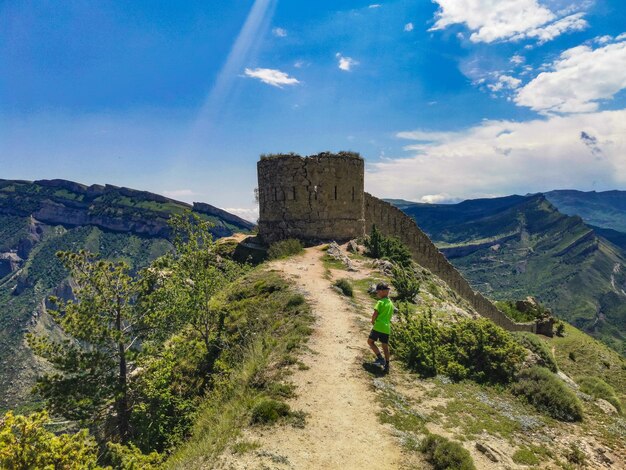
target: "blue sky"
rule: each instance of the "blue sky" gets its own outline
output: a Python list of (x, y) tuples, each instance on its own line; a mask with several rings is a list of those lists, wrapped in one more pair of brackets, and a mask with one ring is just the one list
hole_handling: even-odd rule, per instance
[(186, 201), (204, 201), (254, 219), (253, 189), (256, 184), (256, 162), (261, 153), (293, 151), (302, 154), (342, 150), (359, 151), (367, 160), (366, 189), (378, 196), (437, 202), (566, 188), (586, 190), (626, 189), (626, 13), (618, 0), (425, 0), (393, 2), (248, 0), (167, 2), (0, 1), (0, 178), (29, 179), (65, 178), (88, 184), (107, 183), (148, 190)]

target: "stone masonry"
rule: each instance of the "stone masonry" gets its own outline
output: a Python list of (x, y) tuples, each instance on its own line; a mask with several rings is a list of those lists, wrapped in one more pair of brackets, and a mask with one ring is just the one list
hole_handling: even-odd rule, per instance
[(469, 302), (480, 315), (490, 319), (500, 326), (511, 331), (536, 331), (536, 323), (516, 323), (511, 320), (480, 293), (474, 291), (468, 283), (417, 225), (414, 220), (395, 207), (364, 192), (364, 160), (357, 154), (344, 152), (337, 154), (324, 153), (308, 157), (302, 157), (295, 154), (263, 156), (258, 163), (258, 194), (260, 207), (259, 236), (268, 244), (285, 238), (297, 238), (309, 242), (328, 240), (344, 241), (363, 236), (375, 225), (384, 235), (396, 237), (408, 247), (417, 263), (428, 269), (447, 283), (452, 289)]

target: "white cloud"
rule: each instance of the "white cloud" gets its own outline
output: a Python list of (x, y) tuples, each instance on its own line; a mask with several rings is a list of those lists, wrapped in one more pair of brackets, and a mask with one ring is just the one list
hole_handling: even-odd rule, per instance
[(490, 84), (486, 86), (493, 92), (497, 92), (506, 89), (510, 90), (518, 88), (521, 84), (521, 80), (511, 76), (505, 75), (500, 75), (496, 83)]
[(568, 31), (579, 31), (585, 29), (589, 24), (583, 19), (584, 13), (577, 13), (558, 20), (552, 23), (538, 28), (534, 28), (511, 37), (511, 40), (518, 40), (528, 38), (537, 38), (539, 43), (542, 44), (551, 40)]
[(293, 64), (295, 68), (301, 68), (306, 67), (310, 65), (310, 63), (303, 60), (298, 60)]
[(336, 53), (336, 57), (338, 60), (338, 66), (341, 70), (346, 71), (351, 71), (352, 67), (359, 64), (359, 62), (349, 57), (345, 57), (340, 53)]
[(238, 216), (248, 221), (255, 223), (258, 221), (259, 214), (258, 206), (251, 208), (225, 208), (224, 210), (228, 212)]
[(278, 27), (276, 27), (272, 29), (272, 34), (277, 37), (286, 37), (288, 34), (286, 30), (282, 28)]
[(404, 30), (405, 32), (409, 32), (413, 31), (414, 27), (413, 23), (411, 21), (404, 26)]
[[(398, 158), (367, 165), (366, 186), (368, 191), (378, 196), (420, 200), (425, 196), (436, 200), (436, 195), (443, 195), (447, 198), (470, 198), (544, 191), (552, 189), (574, 188), (584, 190), (602, 190), (623, 187), (626, 183), (626, 135), (624, 131), (626, 108), (622, 110), (551, 117), (525, 122), (497, 121), (485, 121), (474, 127), (458, 132), (436, 132), (416, 131), (399, 133), (399, 137), (419, 141), (405, 148), (414, 154), (409, 158)], [(594, 148), (590, 148), (590, 138)]]
[(370, 9), (380, 8), (381, 6), (381, 4), (371, 4), (367, 7)]
[(543, 72), (519, 90), (515, 99), (515, 103), (543, 113), (565, 113), (592, 112), (598, 109), (599, 101), (610, 99), (618, 92), (626, 87), (626, 41), (611, 44), (595, 49), (585, 45), (565, 50), (555, 62), (549, 65), (549, 71)]
[(519, 65), (525, 62), (525, 58), (523, 56), (519, 55), (516, 54), (510, 58), (510, 62), (514, 64), (515, 65)]
[(446, 193), (442, 193), (440, 194), (428, 194), (420, 197), (418, 202), (432, 204), (447, 203), (451, 203), (460, 202), (460, 199), (453, 197)]
[(605, 44), (612, 41), (613, 39), (613, 37), (609, 35), (602, 35), (604, 36), (599, 36), (595, 38), (594, 37), (594, 42), (598, 43), (599, 44)]
[(434, 0), (440, 7), (436, 14), (436, 22), (430, 30), (442, 30), (453, 24), (465, 24), (472, 32), (470, 38), (471, 42), (487, 42), (517, 40), (528, 38), (536, 38), (541, 42), (547, 41), (569, 30), (578, 30), (588, 26), (581, 13), (576, 13), (560, 18), (548, 8), (542, 5), (536, 0)]
[(252, 78), (256, 78), (267, 84), (277, 87), (282, 88), (283, 85), (295, 85), (301, 83), (296, 79), (281, 71), (273, 69), (261, 68), (251, 69), (246, 67), (245, 71), (245, 75)]

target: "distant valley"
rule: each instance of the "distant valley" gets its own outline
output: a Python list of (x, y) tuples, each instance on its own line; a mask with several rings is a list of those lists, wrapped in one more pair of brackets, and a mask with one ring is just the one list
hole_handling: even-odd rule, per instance
[(29, 391), (38, 373), (45, 369), (46, 365), (31, 353), (24, 341), (25, 333), (32, 330), (47, 334), (56, 334), (54, 324), (46, 313), (45, 298), (52, 293), (65, 297), (71, 295), (66, 272), (54, 254), (58, 251), (87, 249), (106, 258), (125, 261), (137, 270), (171, 249), (167, 221), (171, 214), (190, 210), (213, 223), (212, 234), (217, 237), (251, 229), (253, 224), (225, 211), (203, 203), (190, 205), (150, 193), (108, 185), (86, 186), (65, 180), (21, 181), (0, 180), (0, 409), (16, 406)]
[(626, 191), (611, 191), (603, 193), (572, 191), (553, 191), (545, 194), (471, 200), (455, 204), (427, 204), (396, 200), (388, 200), (411, 216), (477, 290), (497, 300), (518, 299), (530, 294), (536, 296), (553, 310), (555, 314), (601, 339), (624, 355), (626, 349)]

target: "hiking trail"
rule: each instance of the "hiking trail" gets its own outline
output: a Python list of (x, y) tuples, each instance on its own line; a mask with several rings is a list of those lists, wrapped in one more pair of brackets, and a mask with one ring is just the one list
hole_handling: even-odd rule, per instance
[[(296, 428), (287, 424), (264, 428), (249, 428), (244, 433), (244, 439), (257, 441), (261, 446), (257, 451), (238, 456), (225, 456), (219, 468), (246, 469), (268, 468), (277, 469), (360, 469), (375, 466), (390, 468), (403, 468), (402, 450), (389, 425), (381, 424), (378, 418), (380, 407), (371, 384), (371, 378), (361, 365), (364, 359), (370, 360), (374, 358), (368, 350), (366, 342), (367, 334), (364, 318), (347, 299), (333, 290), (321, 258), (325, 253), (316, 247), (306, 249), (304, 255), (272, 262), (269, 268), (281, 272), (301, 290), (310, 304), (315, 318), (314, 330), (300, 359), (309, 369), (294, 371), (290, 379), (296, 387), (296, 397), (288, 401), (293, 410), (303, 410), (307, 414), (305, 428)], [(363, 306), (369, 314), (374, 302)], [(352, 275), (362, 276), (360, 272)]]

